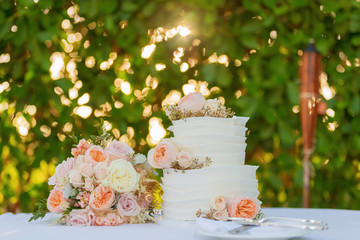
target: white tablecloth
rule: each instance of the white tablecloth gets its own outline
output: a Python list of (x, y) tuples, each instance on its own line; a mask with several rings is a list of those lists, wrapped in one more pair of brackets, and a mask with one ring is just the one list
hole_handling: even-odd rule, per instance
[[(51, 225), (37, 222), (31, 223), (27, 223), (31, 214), (15, 214), (7, 213), (0, 216), (0, 240), (63, 240), (67, 239), (88, 240), (92, 239), (101, 240), (121, 240), (154, 239), (158, 240), (169, 239), (173, 240), (194, 239), (203, 240), (214, 239), (196, 234), (196, 225), (180, 225), (182, 226), (148, 224), (138, 225), (123, 225), (116, 227), (71, 227), (59, 225)], [(264, 215), (271, 216), (293, 217), (322, 220), (328, 223), (329, 229), (325, 231), (314, 231), (298, 239), (307, 240), (313, 239), (336, 240), (345, 240), (360, 239), (360, 211), (328, 209), (305, 209), (283, 208), (267, 208), (263, 209)]]

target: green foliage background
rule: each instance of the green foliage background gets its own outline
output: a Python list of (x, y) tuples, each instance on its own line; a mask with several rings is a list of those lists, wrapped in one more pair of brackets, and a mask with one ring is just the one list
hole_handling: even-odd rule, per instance
[[(301, 51), (311, 39), (315, 40), (317, 48), (323, 57), (324, 77), (337, 94), (326, 103), (336, 114), (319, 118), (316, 136), (317, 142), (312, 160), (311, 207), (360, 209), (360, 97), (359, 93), (360, 83), (360, 2), (353, 0), (302, 1), (278, 0), (194, 0), (190, 1), (140, 0), (136, 1), (92, 0), (59, 1), (53, 0), (0, 0), (0, 61), (0, 79), (3, 89), (0, 94), (0, 204), (3, 211), (32, 211), (35, 202), (48, 194), (47, 178), (53, 174), (55, 164), (69, 156), (72, 143), (71, 135), (96, 134), (96, 125), (101, 114), (95, 117), (94, 112), (86, 120), (74, 113), (78, 98), (89, 92), (90, 100), (86, 105), (99, 110), (105, 119), (136, 147), (137, 151), (146, 154), (149, 147), (146, 141), (149, 131), (149, 118), (160, 117), (165, 128), (170, 124), (161, 108), (162, 102), (172, 89), (182, 93), (182, 86), (190, 80), (206, 81), (211, 92), (210, 97), (224, 97), (227, 105), (239, 115), (250, 116), (247, 155), (247, 164), (260, 165), (258, 176), (262, 201), (264, 206), (300, 207), (302, 179), (301, 155), (302, 143), (299, 116), (297, 109), (299, 104), (299, 82), (298, 73)], [(156, 42), (156, 49), (148, 60), (141, 57), (142, 49), (155, 41), (151, 37), (157, 28), (171, 29), (179, 25), (185, 26), (192, 32), (184, 38), (178, 34), (166, 41)], [(63, 77), (57, 80), (51, 78), (49, 70), (52, 63), (49, 57), (55, 52), (61, 53), (65, 63), (74, 62), (76, 67), (75, 76), (70, 74), (75, 69), (62, 69)], [(179, 71), (181, 63), (173, 62), (174, 52), (179, 46), (185, 49), (180, 62), (187, 62), (191, 58), (196, 60), (194, 65), (184, 72)], [(131, 83), (132, 92), (127, 96), (113, 84), (117, 77)], [(16, 125), (22, 115), (30, 126), (27, 136), (21, 136)], [(110, 52), (116, 52), (116, 56), (109, 69), (101, 70), (101, 62), (108, 61)], [(209, 57), (214, 53), (218, 56), (226, 55), (229, 63), (210, 62)], [(82, 85), (78, 90), (78, 96), (70, 100), (69, 92), (80, 79)], [(86, 59), (92, 55), (95, 60), (95, 67), (87, 67)], [(71, 44), (69, 34), (80, 33), (76, 41)], [(164, 70), (158, 72), (154, 66), (159, 63), (167, 65)], [(151, 85), (148, 75), (158, 80), (158, 86)], [(329, 131), (329, 123), (339, 124), (335, 131)], [(70, 20), (71, 28), (64, 29), (64, 19)], [(28, 109), (28, 105), (36, 106), (36, 113)], [(6, 53), (10, 54), (10, 59), (6, 60)], [(148, 114), (142, 114), (147, 106)]]

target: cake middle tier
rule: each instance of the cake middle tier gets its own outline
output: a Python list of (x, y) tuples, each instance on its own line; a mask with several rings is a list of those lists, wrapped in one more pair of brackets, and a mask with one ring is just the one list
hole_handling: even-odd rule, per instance
[(205, 198), (211, 198), (214, 194), (218, 195), (227, 194), (251, 197), (257, 197), (258, 195), (256, 173), (258, 166), (243, 165), (245, 166), (208, 167), (198, 169), (179, 171), (172, 169), (168, 169), (164, 171), (164, 175), (162, 178), (164, 194), (163, 196), (163, 200), (168, 201), (181, 201)]

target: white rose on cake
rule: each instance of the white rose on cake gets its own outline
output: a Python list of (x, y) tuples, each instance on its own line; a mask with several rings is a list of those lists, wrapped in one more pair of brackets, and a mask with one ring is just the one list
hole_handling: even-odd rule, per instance
[(215, 112), (221, 109), (225, 108), (220, 102), (219, 100), (215, 99), (210, 99), (206, 100), (206, 101), (204, 105), (205, 109), (208, 108), (211, 112)]
[(191, 166), (192, 162), (192, 159), (190, 155), (187, 151), (183, 150), (181, 151), (180, 151), (176, 158), (177, 163), (178, 161), (179, 166), (185, 169)]
[(116, 191), (120, 193), (130, 192), (135, 190), (138, 189), (140, 174), (136, 172), (134, 168), (131, 163), (124, 160), (114, 160), (116, 161), (112, 161), (109, 167), (109, 172), (106, 179), (105, 180), (105, 185), (106, 185), (112, 188)]

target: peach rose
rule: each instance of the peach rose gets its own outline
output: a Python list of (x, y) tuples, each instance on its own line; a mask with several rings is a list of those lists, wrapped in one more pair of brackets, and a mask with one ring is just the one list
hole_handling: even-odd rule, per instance
[(86, 209), (75, 209), (70, 212), (70, 213), (66, 218), (66, 224), (72, 226), (90, 226), (93, 220), (94, 216), (94, 214), (90, 211)]
[(186, 169), (187, 168), (191, 166), (192, 162), (192, 158), (191, 158), (189, 153), (183, 150), (179, 152), (176, 158), (176, 161), (178, 161), (179, 165), (182, 167)]
[(109, 172), (109, 170), (107, 164), (104, 162), (102, 162), (98, 164), (94, 167), (94, 174), (97, 180), (102, 180), (106, 178)]
[(75, 187), (80, 187), (84, 185), (84, 179), (83, 181), (82, 176), (79, 170), (74, 169), (70, 171), (69, 176), (69, 182)]
[(256, 216), (260, 209), (260, 204), (259, 200), (250, 198), (242, 197), (236, 196), (238, 197), (235, 197), (231, 200), (230, 201), (228, 205), (228, 212), (230, 217), (248, 218), (251, 219), (255, 217)]
[(195, 112), (201, 109), (204, 105), (206, 101), (203, 95), (199, 93), (193, 92), (181, 98), (178, 104), (179, 108), (183, 111), (190, 111)]
[(138, 204), (134, 195), (130, 193), (125, 193), (121, 195), (118, 202), (117, 207), (118, 212), (121, 217), (127, 216), (131, 216), (135, 217), (136, 216), (141, 212), (141, 208), (139, 204)]
[(178, 148), (172, 139), (163, 139), (157, 146), (149, 151), (148, 156), (148, 161), (151, 166), (155, 168), (170, 168), (172, 163), (172, 162), (176, 160), (176, 157), (179, 152)]
[(213, 208), (218, 211), (221, 211), (225, 209), (226, 207), (226, 200), (224, 196), (216, 196), (216, 197), (212, 199), (211, 204), (212, 208)]
[(69, 173), (74, 167), (74, 158), (67, 158), (67, 159), (58, 165), (56, 166), (55, 173), (53, 176), (48, 179), (48, 184), (51, 185), (56, 185), (60, 184)]
[(85, 177), (89, 178), (93, 176), (94, 175), (94, 171), (93, 166), (89, 163), (85, 162), (85, 163), (80, 164), (79, 169), (80, 173)]
[(221, 218), (219, 219), (224, 218), (228, 217), (228, 213), (226, 209), (220, 211), (216, 211), (213, 215), (214, 218), (216, 219)]
[(93, 182), (91, 178), (86, 178), (85, 181), (84, 185), (84, 189), (89, 192), (93, 191), (94, 190), (94, 186)]
[(85, 156), (84, 161), (93, 164), (91, 165), (95, 165), (101, 162), (105, 162), (108, 161), (109, 157), (107, 152), (101, 147), (96, 145), (94, 145), (85, 152)]
[(67, 201), (66, 200), (63, 196), (63, 190), (59, 188), (56, 188), (51, 191), (47, 200), (47, 207), (50, 212), (54, 212), (55, 213), (60, 214), (66, 211), (66, 210), (69, 206)]
[(115, 199), (115, 193), (113, 189), (112, 188), (100, 185), (101, 186), (96, 187), (92, 193), (90, 194), (89, 205), (93, 210), (102, 211), (108, 210), (114, 203)]
[(134, 150), (127, 144), (126, 143), (115, 140), (114, 140), (107, 146), (105, 150), (109, 155), (110, 162), (111, 161), (119, 159), (120, 159), (129, 161), (132, 156), (133, 156), (134, 152)]

